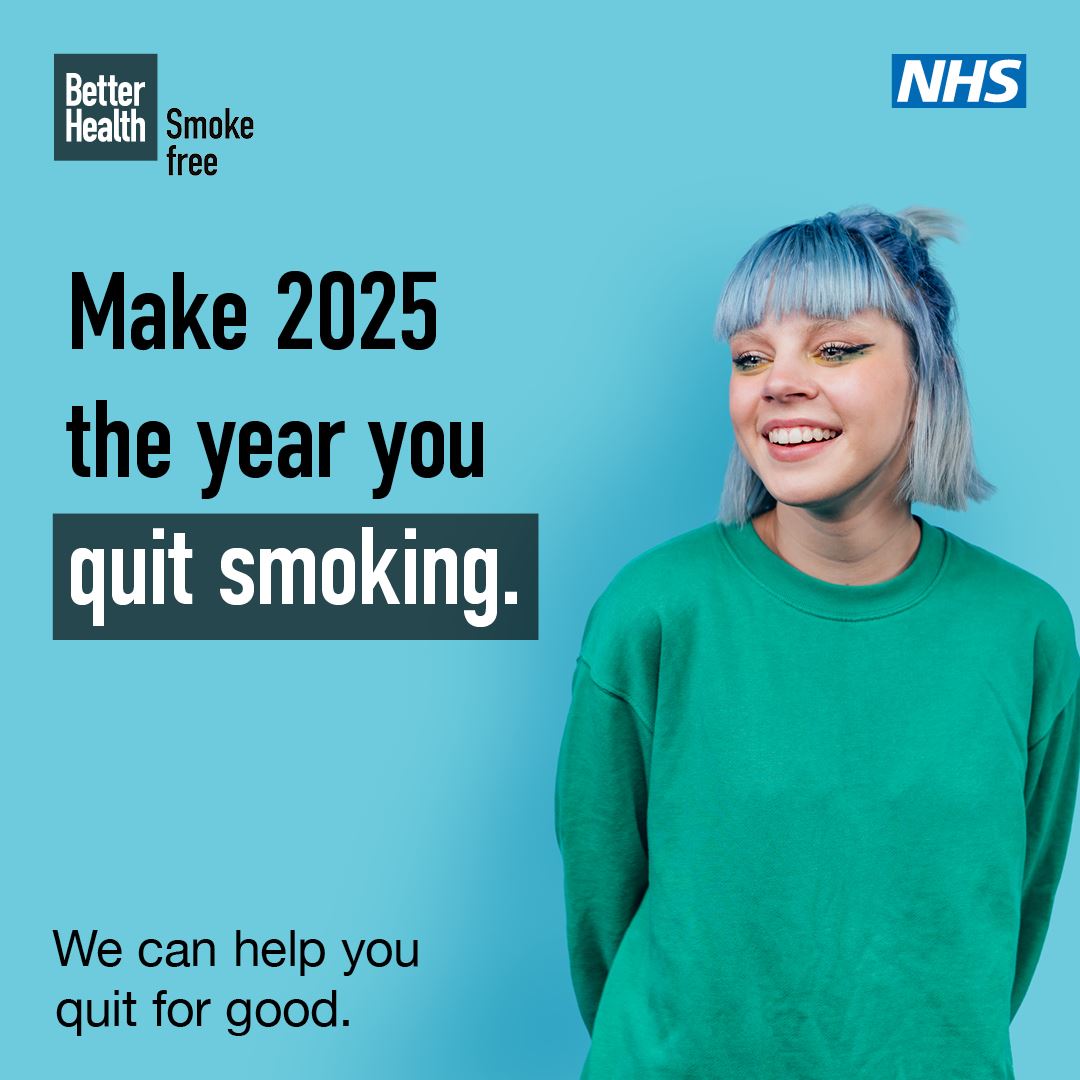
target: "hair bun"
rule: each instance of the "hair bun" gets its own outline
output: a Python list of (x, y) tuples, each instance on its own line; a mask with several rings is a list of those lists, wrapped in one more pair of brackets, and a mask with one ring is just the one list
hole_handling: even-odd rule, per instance
[(911, 239), (927, 246), (937, 237), (945, 237), (958, 243), (960, 219), (942, 210), (928, 207), (913, 206), (901, 211), (895, 216)]

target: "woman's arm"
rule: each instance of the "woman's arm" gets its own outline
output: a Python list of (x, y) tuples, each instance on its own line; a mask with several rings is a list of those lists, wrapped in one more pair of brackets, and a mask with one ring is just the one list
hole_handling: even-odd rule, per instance
[(591, 1035), (601, 996), (615, 953), (648, 885), (646, 815), (648, 771), (652, 734), (641, 713), (624, 695), (599, 683), (589, 664), (579, 656), (573, 678), (571, 703), (558, 759), (555, 805), (556, 834), (563, 859), (568, 941), (572, 979), (581, 1015)]
[(1029, 746), (1025, 790), (1027, 813), (1027, 851), (1024, 868), (1021, 915), (1016, 971), (1011, 1002), (1011, 1018), (1015, 1016), (1028, 989), (1041, 953), (1047, 932), (1055, 893), (1062, 873), (1076, 801), (1080, 766), (1080, 687), (1079, 683), (1066, 704), (1054, 718), (1048, 730)]

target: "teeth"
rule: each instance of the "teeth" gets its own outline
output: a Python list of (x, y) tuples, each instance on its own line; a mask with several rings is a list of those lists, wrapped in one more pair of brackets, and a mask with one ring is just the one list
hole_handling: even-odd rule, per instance
[(837, 437), (839, 433), (831, 429), (803, 427), (796, 427), (788, 428), (778, 427), (769, 431), (768, 436), (770, 442), (781, 445), (788, 445), (814, 441), (822, 441)]

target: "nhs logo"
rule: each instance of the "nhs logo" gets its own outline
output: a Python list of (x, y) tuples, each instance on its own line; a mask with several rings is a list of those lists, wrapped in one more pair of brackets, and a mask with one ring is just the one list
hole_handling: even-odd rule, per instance
[(1008, 54), (892, 54), (892, 108), (1026, 108), (1026, 53)]

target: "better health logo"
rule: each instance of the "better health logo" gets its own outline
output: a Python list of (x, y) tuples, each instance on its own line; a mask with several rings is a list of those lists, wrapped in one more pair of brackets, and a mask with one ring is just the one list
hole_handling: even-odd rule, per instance
[(157, 54), (54, 54), (54, 160), (157, 160)]
[(1026, 53), (1007, 54), (892, 54), (892, 108), (1026, 108)]

